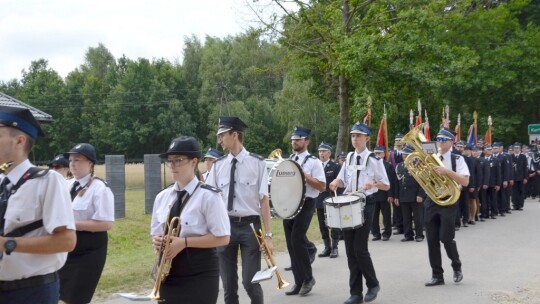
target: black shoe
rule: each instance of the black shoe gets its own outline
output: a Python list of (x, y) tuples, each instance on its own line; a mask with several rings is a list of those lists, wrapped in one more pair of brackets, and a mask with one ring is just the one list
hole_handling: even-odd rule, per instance
[(417, 236), (415, 239), (416, 242), (422, 242), (424, 239), (424, 237), (422, 236)]
[(496, 219), (496, 217), (494, 216), (490, 216), (490, 219)]
[(336, 248), (332, 248), (330, 255), (330, 258), (337, 258), (339, 255), (337, 246)]
[(285, 292), (286, 295), (295, 295), (299, 294), (301, 287), (297, 285), (293, 285), (293, 286), (290, 291)]
[(368, 288), (368, 290), (364, 298), (365, 303), (366, 302), (370, 302), (376, 299), (377, 297), (377, 295), (380, 290), (380, 286), (378, 285), (372, 288)]
[(288, 266), (290, 267), (285, 267), (284, 270), (287, 271), (291, 271), (292, 270), (292, 266)]
[(393, 234), (400, 235), (398, 234), (403, 234), (403, 230), (397, 229), (395, 233)]
[(468, 227), (468, 225), (466, 221), (464, 221), (462, 225), (464, 227)]
[(343, 303), (346, 304), (354, 304), (363, 303), (363, 299), (361, 295), (352, 295)]
[(480, 219), (480, 222), (485, 222), (485, 220), (482, 216)]
[(372, 241), (376, 241), (381, 240), (381, 236), (374, 236), (372, 239)]
[(507, 214), (511, 214), (513, 213), (509, 210), (507, 210), (506, 212)]
[(425, 286), (430, 287), (432, 286), (443, 285), (445, 284), (443, 278), (436, 278), (432, 277), (431, 280), (425, 283)]
[(312, 289), (316, 282), (314, 278), (312, 278), (312, 279), (308, 281), (304, 281), (301, 288), (300, 287), (299, 295), (303, 296), (309, 293)]
[(388, 241), (390, 237), (388, 236), (383, 236), (382, 239), (382, 241)]
[(415, 239), (411, 237), (407, 237), (402, 239), (401, 238), (401, 242), (413, 241)]
[(318, 257), (322, 258), (323, 257), (329, 257), (331, 252), (331, 249), (329, 247), (325, 247), (321, 253), (317, 255), (319, 256)]
[(463, 277), (463, 275), (461, 271), (460, 270), (458, 271), (454, 271), (453, 278), (454, 282), (457, 283), (462, 281)]
[(505, 213), (501, 213), (498, 215), (502, 217), (506, 216)]

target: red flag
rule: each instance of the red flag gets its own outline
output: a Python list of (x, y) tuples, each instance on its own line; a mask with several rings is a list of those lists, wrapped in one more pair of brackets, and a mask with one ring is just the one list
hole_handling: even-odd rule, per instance
[(380, 126), (378, 132), (376, 145), (381, 146), (386, 146), (385, 134), (384, 119), (384, 117), (381, 121)]
[(491, 131), (491, 127), (488, 127), (488, 131), (487, 129), (485, 136), (485, 141), (484, 139), (485, 144), (492, 144)]
[(431, 141), (431, 137), (430, 133), (429, 122), (427, 116), (426, 117), (426, 122), (424, 124), (424, 128), (423, 132), (425, 137), (427, 141)]
[(415, 128), (416, 127), (417, 127), (422, 124), (422, 119), (420, 115), (416, 116)]
[(362, 121), (363, 121), (363, 124), (369, 125), (369, 120), (371, 115), (372, 114), (368, 111), (364, 117)]
[(456, 138), (455, 140), (456, 142), (461, 140), (461, 129), (459, 123), (455, 128)]
[(381, 120), (380, 126), (378, 131), (376, 145), (385, 147), (385, 160), (387, 160), (388, 154), (388, 144), (387, 140), (386, 123), (386, 115), (385, 113), (383, 117)]

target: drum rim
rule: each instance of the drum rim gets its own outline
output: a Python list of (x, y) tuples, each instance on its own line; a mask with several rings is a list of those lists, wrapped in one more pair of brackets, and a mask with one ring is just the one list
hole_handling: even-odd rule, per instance
[(292, 215), (285, 217), (279, 214), (274, 207), (271, 199), (272, 187), (272, 183), (270, 181), (269, 190), (269, 195), (270, 209), (274, 211), (275, 217), (282, 219), (292, 219), (298, 215), (301, 211), (305, 202), (306, 196), (306, 182), (304, 173), (300, 165), (296, 162), (292, 160), (286, 159), (276, 164), (275, 169), (271, 173), (272, 182), (274, 179), (277, 169), (281, 164), (285, 162), (289, 162), (293, 164), (298, 170), (303, 181), (302, 186), (302, 191), (301, 200), (296, 211)]
[(331, 201), (331, 200), (336, 197), (328, 197), (323, 200), (323, 205), (325, 205), (335, 207), (339, 207), (345, 205), (351, 205), (359, 203), (365, 203), (366, 201), (366, 196), (362, 194), (363, 195), (352, 194), (348, 194), (346, 195), (338, 195), (337, 197), (353, 196), (358, 198), (356, 200), (349, 202), (335, 202)]

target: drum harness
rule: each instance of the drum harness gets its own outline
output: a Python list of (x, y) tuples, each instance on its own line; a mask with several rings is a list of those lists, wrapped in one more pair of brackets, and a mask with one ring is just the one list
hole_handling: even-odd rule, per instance
[[(361, 164), (360, 165), (352, 164), (353, 156), (356, 152), (349, 152), (347, 156), (347, 161), (346, 159), (347, 167), (347, 171), (350, 172), (357, 172), (366, 170), (369, 157), (370, 157), (374, 154), (373, 152), (369, 152), (367, 156), (363, 159)], [(351, 190), (355, 188), (355, 192), (358, 192), (358, 174), (353, 174), (351, 181)], [(352, 186), (355, 185), (355, 187)]]

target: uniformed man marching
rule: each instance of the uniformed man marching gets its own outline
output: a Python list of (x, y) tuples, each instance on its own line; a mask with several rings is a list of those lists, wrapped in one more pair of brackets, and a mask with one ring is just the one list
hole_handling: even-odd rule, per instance
[(225, 303), (238, 303), (238, 251), (241, 250), (242, 272), (242, 283), (253, 304), (258, 303), (263, 303), (263, 291), (259, 283), (251, 283), (252, 278), (261, 268), (261, 255), (258, 242), (254, 236), (250, 224), (254, 225), (257, 232), (261, 227), (261, 216), (264, 223), (265, 239), (270, 251), (272, 250), (272, 234), (270, 210), (268, 195), (268, 177), (264, 157), (248, 152), (243, 145), (244, 137), (243, 131), (247, 126), (239, 117), (219, 117), (218, 142), (229, 154), (215, 160), (212, 168), (205, 183), (221, 189), (227, 207), (231, 228), (230, 243), (226, 246), (218, 248), (220, 264), (220, 274), (223, 282)]
[(326, 190), (320, 193), (316, 202), (316, 209), (319, 225), (319, 227), (325, 248), (317, 257), (327, 257), (334, 258), (338, 257), (339, 230), (327, 227), (325, 221), (326, 221), (325, 217), (324, 200), (329, 197), (335, 194), (331, 193), (328, 186), (338, 175), (340, 167), (330, 159), (332, 146), (329, 144), (323, 142), (318, 146), (319, 157), (324, 169), (326, 180)]

